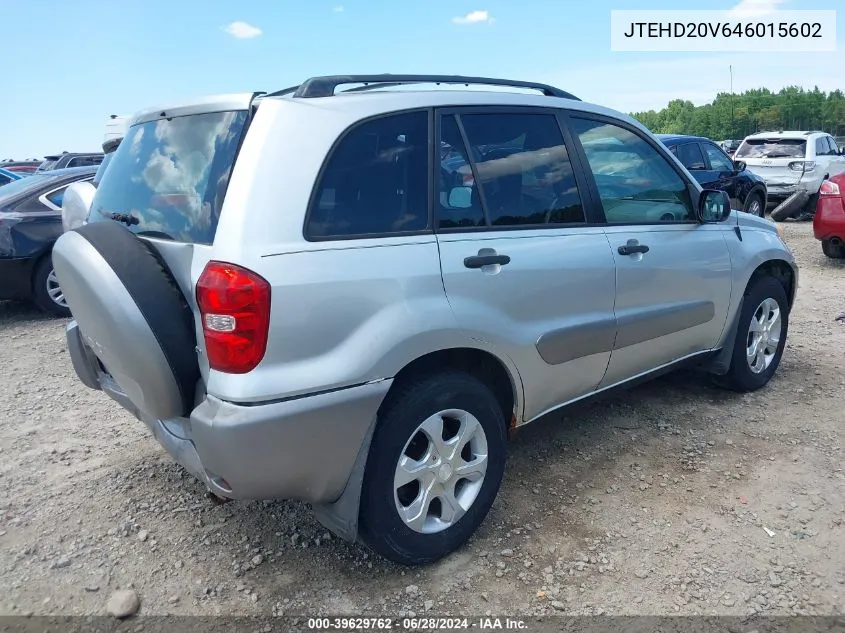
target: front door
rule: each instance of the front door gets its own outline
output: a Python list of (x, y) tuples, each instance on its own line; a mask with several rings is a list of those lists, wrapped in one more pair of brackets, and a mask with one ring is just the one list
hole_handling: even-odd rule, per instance
[(677, 360), (716, 347), (724, 330), (731, 294), (731, 263), (725, 237), (726, 225), (703, 225), (696, 221), (693, 204), (693, 189), (662, 150), (633, 127), (624, 126), (608, 119), (587, 117), (572, 114), (570, 124), (580, 143), (594, 179), (594, 197), (598, 199), (607, 224), (606, 231), (616, 265), (616, 313), (618, 332), (608, 369), (600, 387), (609, 386), (650, 371)]
[(525, 417), (527, 421), (562, 403), (593, 391), (603, 378), (616, 334), (614, 310), (615, 282), (614, 259), (602, 226), (588, 226), (583, 193), (586, 186), (583, 174), (576, 174), (556, 115), (548, 110), (524, 108), (486, 113), (470, 109), (442, 111), (439, 116), (440, 165), (437, 231), (444, 287), (457, 320), (470, 335), (516, 362), (524, 385)]

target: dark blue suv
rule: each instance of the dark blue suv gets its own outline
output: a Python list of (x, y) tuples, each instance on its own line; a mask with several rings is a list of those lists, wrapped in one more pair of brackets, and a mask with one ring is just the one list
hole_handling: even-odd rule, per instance
[(720, 189), (727, 192), (734, 208), (759, 216), (764, 218), (767, 205), (767, 190), (765, 182), (761, 177), (746, 169), (745, 163), (732, 160), (715, 142), (703, 137), (680, 135), (665, 135), (656, 135), (681, 162), (702, 187), (710, 189)]

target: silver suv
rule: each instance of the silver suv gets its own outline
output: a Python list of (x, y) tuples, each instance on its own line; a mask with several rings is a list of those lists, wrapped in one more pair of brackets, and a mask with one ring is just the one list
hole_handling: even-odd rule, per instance
[[(702, 367), (728, 388), (747, 392), (764, 386), (776, 371), (785, 343), (799, 273), (773, 222), (731, 210), (725, 192), (704, 190), (652, 134), (635, 120), (546, 85), (474, 77), (377, 75), (316, 78), (279, 93), (231, 95), (146, 110), (135, 117), (94, 197), (88, 224), (63, 234), (52, 251), (56, 271), (75, 320), (66, 328), (69, 351), (79, 378), (90, 388), (101, 389), (142, 420), (173, 457), (218, 496), (241, 499), (293, 498), (311, 502), (321, 522), (343, 538), (361, 540), (385, 557), (408, 565), (434, 561), (463, 544), (483, 521), (499, 489), (506, 461), (508, 431), (581, 399), (685, 364)], [(522, 90), (444, 90), (446, 84), (483, 84)], [(428, 82), (442, 89), (412, 89)]]

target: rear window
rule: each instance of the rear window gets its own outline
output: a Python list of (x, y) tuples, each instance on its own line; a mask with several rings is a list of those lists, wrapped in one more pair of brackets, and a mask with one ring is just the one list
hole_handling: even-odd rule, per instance
[(806, 151), (806, 140), (802, 139), (747, 139), (739, 149), (736, 154), (736, 158), (804, 158)]
[(109, 177), (100, 182), (92, 204), (88, 222), (121, 220), (135, 233), (188, 243), (211, 244), (215, 234), (223, 199), (247, 117), (247, 111), (231, 111), (200, 114), (153, 121), (133, 126), (114, 153), (108, 166)]

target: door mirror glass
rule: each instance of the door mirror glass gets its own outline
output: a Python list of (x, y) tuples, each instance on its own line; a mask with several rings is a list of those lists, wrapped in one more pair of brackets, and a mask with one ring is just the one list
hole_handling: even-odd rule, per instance
[(740, 161), (735, 161), (735, 168), (738, 172), (742, 172), (746, 170), (747, 166), (746, 162)]
[(449, 192), (448, 203), (451, 208), (460, 209), (466, 209), (472, 207), (472, 187), (453, 187)]
[(701, 194), (699, 201), (698, 212), (699, 220), (704, 223), (718, 223), (723, 221), (729, 217), (731, 213), (731, 208), (730, 199), (726, 192), (719, 190), (704, 190)]

